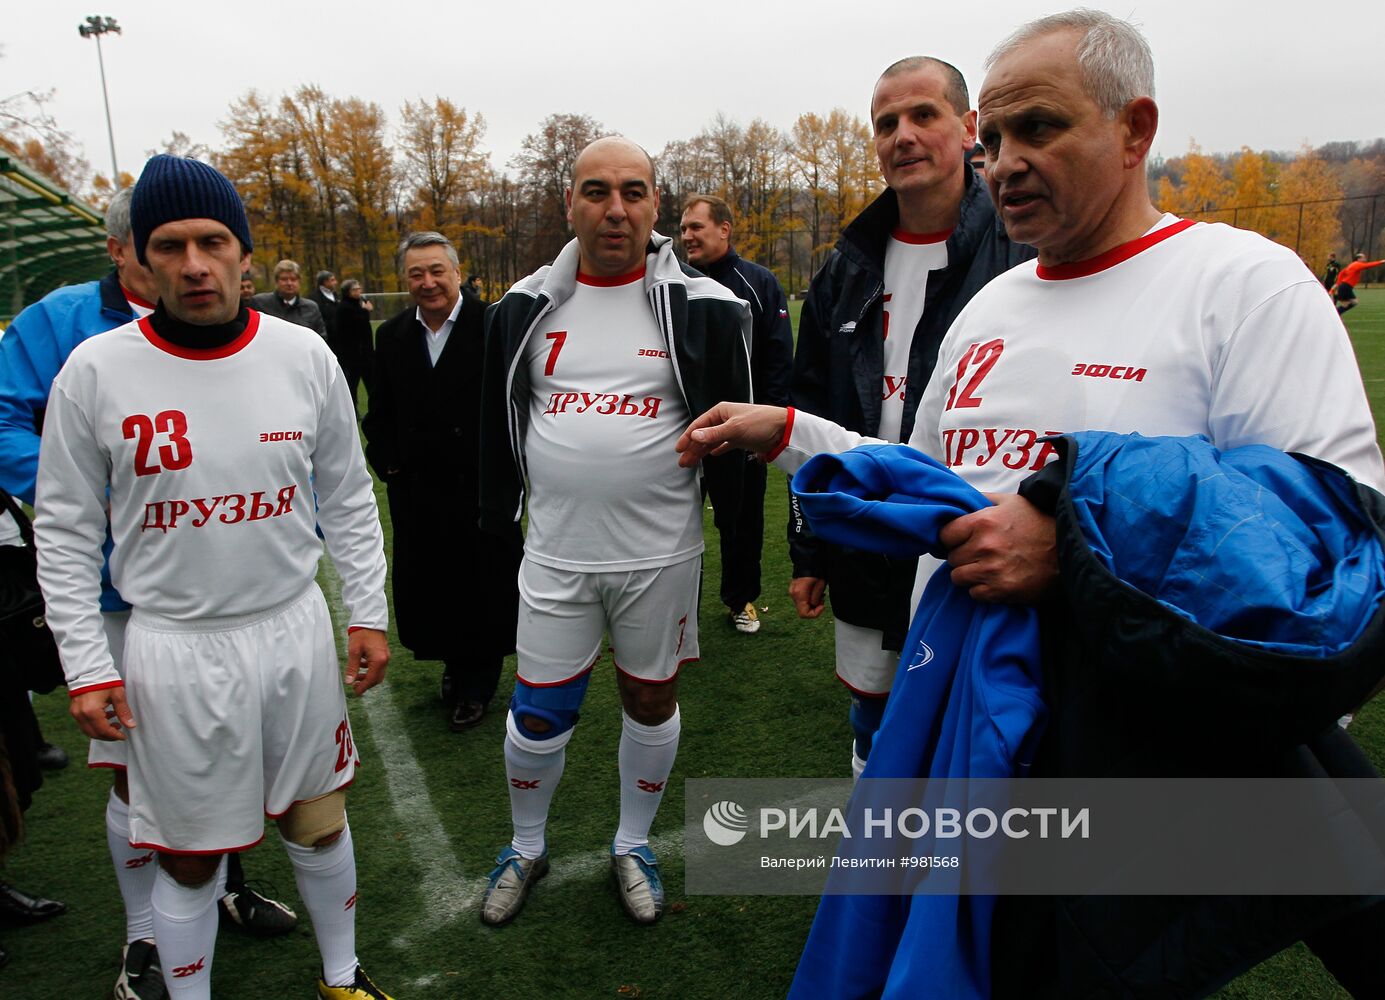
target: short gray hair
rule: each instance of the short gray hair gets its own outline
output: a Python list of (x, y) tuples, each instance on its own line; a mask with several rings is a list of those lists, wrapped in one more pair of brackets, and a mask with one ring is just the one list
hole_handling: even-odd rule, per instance
[(283, 259), (277, 263), (273, 271), (272, 277), (276, 281), (281, 273), (290, 273), (301, 276), (301, 268), (295, 261), (288, 259)]
[(122, 244), (129, 242), (132, 234), (131, 212), (130, 207), (133, 194), (133, 186), (121, 189), (113, 196), (106, 209), (104, 220), (107, 234)]
[(325, 282), (334, 276), (334, 272), (327, 270), (320, 270), (316, 275), (315, 282), (317, 286), (321, 286)]
[[(882, 81), (909, 72), (931, 66), (939, 70), (944, 79), (944, 96), (958, 116), (964, 116), (970, 109), (969, 96), (964, 77), (956, 67), (938, 58), (927, 56), (910, 56), (899, 60), (887, 67), (878, 78), (876, 86)], [(874, 110), (872, 97), (872, 119)]]
[(404, 257), (407, 251), (430, 246), (444, 246), (449, 261), (456, 267), (460, 268), (460, 261), (456, 249), (446, 236), (436, 231), (422, 231), (408, 234), (400, 242), (397, 252), (397, 267), (402, 273)]
[(1132, 24), (1104, 12), (1085, 8), (1076, 9), (1038, 19), (1023, 25), (998, 45), (987, 58), (985, 65), (988, 70), (1001, 58), (1029, 41), (1062, 31), (1079, 31), (1081, 36), (1076, 49), (1076, 57), (1088, 95), (1094, 99), (1107, 118), (1113, 118), (1133, 99), (1154, 96), (1154, 69), (1152, 53), (1146, 40)]

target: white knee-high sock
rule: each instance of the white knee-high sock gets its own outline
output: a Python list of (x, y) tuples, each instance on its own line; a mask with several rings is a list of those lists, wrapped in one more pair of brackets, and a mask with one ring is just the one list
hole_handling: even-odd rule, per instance
[(620, 819), (613, 845), (615, 854), (627, 853), (633, 848), (647, 845), (649, 832), (675, 760), (681, 729), (681, 715), (676, 706), (672, 718), (653, 726), (642, 725), (623, 713), (623, 725), (618, 757), (620, 781)]
[(129, 841), (129, 806), (111, 789), (106, 814), (107, 839), (118, 885), (124, 905), (127, 925), (127, 943), (154, 937), (151, 896), (158, 868), (157, 853), (151, 850), (131, 848)]
[(321, 847), (305, 847), (285, 840), (284, 844), (294, 869), (297, 886), (309, 914), (322, 958), (324, 982), (330, 986), (346, 986), (353, 983), (358, 962), (355, 941), (355, 918), (357, 894), (357, 876), (353, 845), (349, 824), (332, 844)]
[(504, 751), (513, 825), (512, 848), (525, 858), (538, 858), (545, 849), (545, 829), (550, 806), (564, 769), (566, 745), (572, 736), (570, 730), (548, 740), (538, 740), (524, 735), (511, 712), (508, 718)]
[(218, 923), (216, 904), (224, 878), (221, 871), (200, 886), (188, 887), (181, 884), (159, 866), (151, 895), (154, 938), (158, 949), (165, 983), (170, 994), (181, 1000), (209, 1000), (214, 946)]

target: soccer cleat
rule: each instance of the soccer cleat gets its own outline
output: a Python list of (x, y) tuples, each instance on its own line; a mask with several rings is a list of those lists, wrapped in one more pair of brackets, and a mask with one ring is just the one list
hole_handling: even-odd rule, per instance
[(550, 870), (547, 849), (537, 859), (526, 859), (511, 847), (507, 845), (497, 858), (497, 866), (488, 876), (488, 886), (483, 896), (480, 919), (489, 925), (498, 926), (508, 922), (518, 915), (533, 884), (545, 875)]
[(286, 905), (263, 895), (246, 884), (228, 885), (226, 893), (221, 898), (219, 907), (221, 923), (235, 926), (255, 936), (270, 937), (287, 933), (295, 927), (298, 919), (296, 913)]
[(628, 854), (616, 854), (612, 848), (611, 866), (622, 905), (631, 918), (640, 924), (651, 924), (657, 921), (663, 912), (665, 896), (661, 878), (659, 874), (657, 858), (648, 846), (635, 847)]
[(114, 1000), (167, 1000), (168, 995), (162, 972), (157, 950), (152, 940), (144, 939), (123, 946), (121, 970), (114, 988)]
[(386, 993), (373, 983), (358, 963), (353, 982), (347, 986), (328, 986), (323, 979), (319, 978), (317, 992), (319, 1000), (393, 1000)]
[(732, 623), (737, 631), (746, 634), (753, 634), (759, 631), (761, 625), (754, 603), (747, 603), (740, 611), (732, 612), (730, 616)]

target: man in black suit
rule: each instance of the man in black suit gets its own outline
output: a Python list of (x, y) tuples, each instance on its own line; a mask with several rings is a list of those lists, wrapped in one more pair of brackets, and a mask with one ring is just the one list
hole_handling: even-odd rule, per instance
[(443, 660), (442, 698), (450, 705), (450, 728), (459, 732), (481, 723), (497, 687), (503, 658), (514, 651), (522, 538), (516, 522), (512, 537), (502, 539), (478, 529), (477, 460), (485, 306), (478, 297), (462, 294), (458, 255), (446, 237), (433, 231), (409, 234), (399, 245), (399, 264), (415, 306), (381, 325), (376, 335), (373, 382), (364, 424), (367, 460), (386, 485), (393, 528), (393, 589), (400, 642), (418, 658)]
[(324, 321), (328, 343), (332, 344), (335, 339), (338, 302), (336, 295), (339, 280), (331, 270), (320, 270), (316, 276), (315, 287), (309, 297), (318, 307)]

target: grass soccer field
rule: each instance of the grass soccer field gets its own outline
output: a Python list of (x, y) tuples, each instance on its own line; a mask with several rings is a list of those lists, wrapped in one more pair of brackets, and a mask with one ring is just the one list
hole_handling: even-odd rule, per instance
[[(477, 900), (496, 851), (509, 840), (510, 823), (501, 749), (505, 713), (499, 707), (513, 680), (513, 659), (494, 710), (476, 731), (448, 734), (437, 694), (439, 664), (417, 664), (396, 644), (388, 681), (363, 699), (351, 699), (352, 721), (364, 763), (349, 803), (359, 868), (358, 950), (366, 969), (398, 1000), (445, 998), (775, 998), (784, 996), (817, 902), (809, 897), (685, 896), (681, 847), (684, 779), (706, 777), (827, 777), (848, 774), (850, 736), (844, 691), (833, 677), (830, 621), (799, 622), (785, 593), (789, 571), (781, 529), (786, 517), (786, 478), (771, 469), (760, 634), (745, 637), (733, 631), (716, 596), (719, 561), (710, 515), (701, 623), (702, 661), (684, 670), (680, 691), (684, 727), (678, 761), (653, 833), (668, 885), (669, 908), (659, 925), (637, 928), (622, 913), (606, 865), (617, 812), (616, 755), (621, 717), (609, 656), (598, 666), (567, 759), (548, 830), (553, 867), (514, 924), (497, 930), (480, 924)], [(28, 815), (29, 837), (12, 858), (4, 877), (25, 890), (67, 901), (69, 913), (43, 926), (0, 932), (12, 959), (0, 977), (5, 995), (31, 1000), (86, 1000), (109, 996), (123, 941), (123, 914), (105, 846), (103, 815), (110, 780), (83, 767), (86, 745), (67, 715), (62, 690), (35, 700), (46, 736), (73, 756), (73, 766), (49, 776)], [(318, 964), (315, 946), (306, 920), (286, 938), (259, 942), (224, 930), (218, 941), (213, 978), (216, 996), (311, 997)], [(1221, 990), (1222, 999), (1346, 997), (1300, 944)], [(1375, 412), (1385, 418), (1385, 290), (1368, 289), (1347, 320)], [(244, 856), (247, 873), (266, 893), (290, 902), (303, 915), (289, 865), (271, 829), (265, 843)], [(1361, 713), (1352, 731), (1379, 766), (1385, 766), (1385, 711), (1378, 702)], [(456, 610), (459, 631), (475, 626), (465, 605)], [(334, 599), (335, 580), (324, 568), (323, 589)]]

